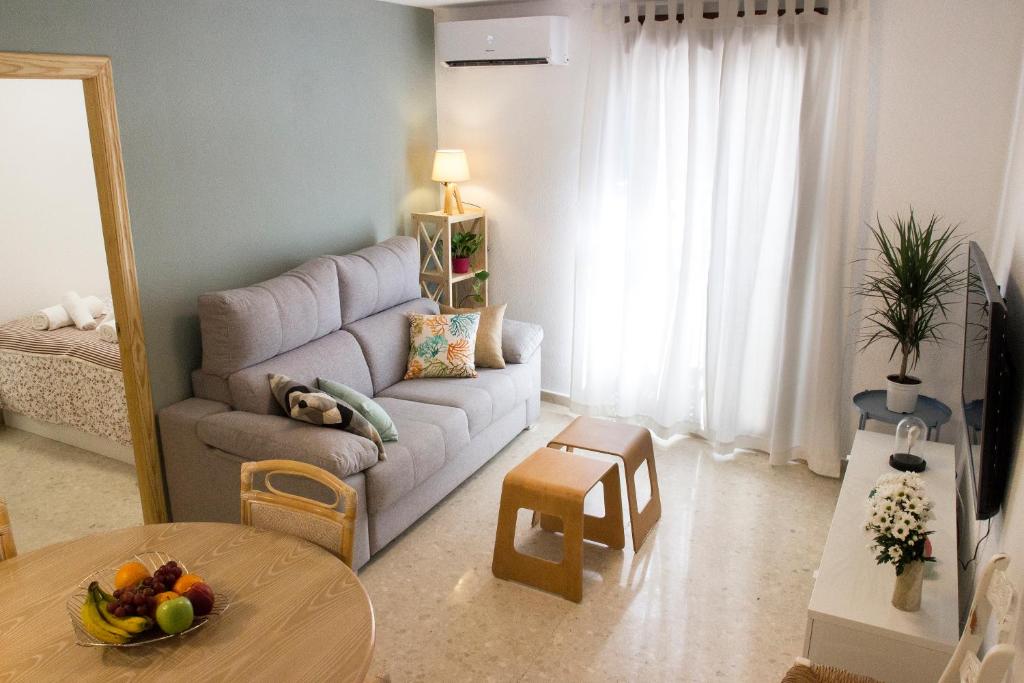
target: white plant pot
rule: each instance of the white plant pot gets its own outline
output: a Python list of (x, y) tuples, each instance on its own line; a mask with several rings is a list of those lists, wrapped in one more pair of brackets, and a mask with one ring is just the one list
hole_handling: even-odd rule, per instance
[(913, 413), (916, 408), (921, 383), (919, 379), (908, 376), (909, 383), (901, 383), (894, 381), (895, 375), (890, 375), (887, 380), (886, 408), (892, 412), (908, 414)]

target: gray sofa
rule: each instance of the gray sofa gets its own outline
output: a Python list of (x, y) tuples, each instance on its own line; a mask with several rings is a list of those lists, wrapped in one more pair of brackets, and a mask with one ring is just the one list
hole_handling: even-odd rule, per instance
[[(504, 369), (479, 369), (478, 379), (404, 379), (409, 343), (408, 313), (437, 313), (437, 303), (419, 296), (417, 241), (411, 237), (397, 237), (346, 256), (321, 256), (278, 277), (249, 287), (202, 295), (199, 300), (203, 366), (193, 373), (194, 397), (160, 410), (159, 423), (172, 516), (175, 521), (239, 521), (240, 462), (284, 457), (311, 463), (334, 473), (355, 489), (359, 498), (354, 564), (360, 567), (539, 417), (541, 327), (506, 319), (503, 329)], [(271, 394), (267, 374), (281, 373), (314, 387), (318, 377), (336, 380), (376, 399), (395, 421), (400, 439), (385, 444), (387, 459), (379, 463), (371, 441), (339, 430), (314, 426), (286, 418)]]

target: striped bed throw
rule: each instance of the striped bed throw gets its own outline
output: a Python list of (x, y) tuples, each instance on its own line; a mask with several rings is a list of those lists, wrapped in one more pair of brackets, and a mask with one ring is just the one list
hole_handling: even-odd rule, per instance
[(73, 358), (120, 372), (122, 368), (119, 345), (103, 340), (95, 330), (85, 331), (79, 330), (73, 326), (41, 331), (33, 329), (29, 317), (0, 324), (0, 350), (12, 351), (39, 355), (62, 356)]

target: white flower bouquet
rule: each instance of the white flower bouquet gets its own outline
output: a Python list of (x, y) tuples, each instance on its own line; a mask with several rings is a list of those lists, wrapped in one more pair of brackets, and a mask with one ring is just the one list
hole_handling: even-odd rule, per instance
[(917, 561), (934, 561), (934, 557), (925, 557), (926, 538), (933, 532), (926, 530), (926, 522), (932, 518), (932, 502), (924, 493), (924, 483), (919, 475), (912, 473), (890, 473), (880, 477), (869, 495), (868, 506), (868, 518), (864, 528), (873, 535), (873, 541), (867, 547), (874, 553), (878, 564), (889, 563), (895, 566), (897, 576), (901, 575), (908, 564)]

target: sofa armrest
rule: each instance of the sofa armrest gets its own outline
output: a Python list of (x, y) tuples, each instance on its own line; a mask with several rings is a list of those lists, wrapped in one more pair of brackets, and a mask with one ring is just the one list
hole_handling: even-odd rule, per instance
[(370, 440), (338, 429), (313, 425), (282, 416), (256, 414), (244, 411), (233, 411), (211, 415), (200, 420), (197, 426), (198, 437), (207, 445), (248, 460), (289, 459), (315, 465), (341, 478), (363, 471), (378, 462), (378, 449)]
[(505, 318), (502, 327), (502, 353), (506, 362), (520, 364), (528, 362), (540, 346), (543, 339), (543, 328), (536, 324), (513, 320)]

